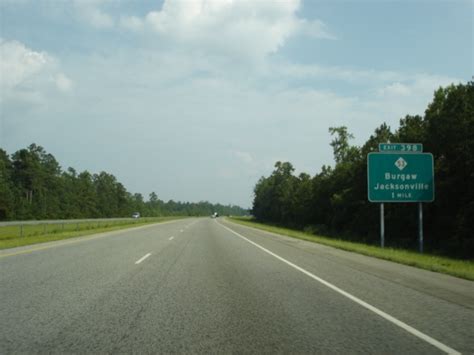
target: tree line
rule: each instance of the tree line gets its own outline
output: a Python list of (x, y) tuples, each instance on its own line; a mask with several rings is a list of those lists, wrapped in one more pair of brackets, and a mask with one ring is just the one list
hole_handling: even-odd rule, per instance
[[(394, 131), (385, 123), (376, 128), (368, 140), (360, 146), (351, 145), (353, 136), (346, 127), (331, 127), (329, 132), (333, 138), (331, 143), (335, 162), (334, 166), (323, 166), (320, 172), (311, 177), (308, 173), (294, 174), (294, 168), (290, 162), (277, 162), (271, 176), (260, 178), (255, 187), (252, 214), (257, 220), (306, 230), (326, 235), (374, 244), (379, 242), (379, 204), (367, 202), (367, 154), (378, 150), (378, 143), (391, 142), (423, 143), (424, 151), (433, 153), (435, 166), (435, 202), (423, 204), (425, 244), (431, 251), (458, 257), (470, 258), (474, 256), (474, 82), (438, 88), (423, 115), (408, 115), (401, 119), (398, 128)], [(393, 203), (385, 205), (386, 242), (391, 246), (415, 248), (417, 239), (417, 203)]]
[(52, 154), (46, 152), (44, 148), (32, 143), (28, 148), (19, 150), (10, 156), (6, 151), (0, 148), (0, 220), (57, 219), (92, 218), (130, 217), (132, 213), (138, 212), (143, 216), (197, 216), (210, 215), (215, 212), (224, 215), (243, 215), (249, 212), (238, 206), (230, 205), (214, 204), (204, 201), (198, 203), (167, 201), (160, 200), (155, 192), (150, 193), (146, 202), (142, 194), (128, 192), (124, 185), (118, 181), (114, 175), (104, 172), (93, 174), (87, 171), (78, 172), (72, 167), (63, 172), (58, 162)]

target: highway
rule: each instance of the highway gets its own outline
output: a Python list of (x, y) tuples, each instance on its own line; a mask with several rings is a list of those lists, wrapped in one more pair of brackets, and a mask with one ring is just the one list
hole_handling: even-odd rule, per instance
[(238, 225), (222, 219), (194, 218), (100, 234), (93, 236), (0, 251), (0, 353), (272, 353), (401, 354), (474, 353), (474, 283), (469, 281), (363, 256)]

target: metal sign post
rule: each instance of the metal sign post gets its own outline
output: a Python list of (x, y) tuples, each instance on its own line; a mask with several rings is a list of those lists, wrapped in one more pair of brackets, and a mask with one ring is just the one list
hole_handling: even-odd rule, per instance
[(384, 203), (381, 203), (380, 206), (380, 240), (381, 248), (384, 248), (385, 233), (384, 222)]
[(419, 202), (418, 207), (418, 216), (419, 222), (418, 220), (419, 234), (419, 252), (422, 253), (423, 253), (423, 213), (422, 204), (423, 203)]

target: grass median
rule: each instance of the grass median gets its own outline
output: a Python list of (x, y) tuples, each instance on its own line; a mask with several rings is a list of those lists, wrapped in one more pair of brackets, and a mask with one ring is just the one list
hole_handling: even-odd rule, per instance
[(64, 223), (41, 223), (30, 225), (29, 224), (0, 227), (0, 249), (5, 249), (23, 246), (84, 236), (105, 232), (131, 228), (144, 225), (169, 221), (184, 218), (184, 217), (155, 217), (153, 218), (145, 218), (115, 221), (110, 221), (104, 220), (96, 221), (78, 222), (64, 221)]
[(432, 271), (446, 274), (470, 280), (474, 280), (474, 262), (454, 259), (435, 255), (423, 254), (408, 250), (391, 248), (382, 248), (375, 246), (316, 235), (296, 230), (269, 225), (246, 218), (230, 217), (229, 220), (236, 223), (278, 234), (321, 244), (352, 252), (391, 261)]

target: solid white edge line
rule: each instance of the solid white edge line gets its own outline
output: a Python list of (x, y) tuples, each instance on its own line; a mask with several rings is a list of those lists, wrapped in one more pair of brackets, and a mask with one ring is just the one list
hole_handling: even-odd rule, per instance
[(285, 259), (245, 237), (216, 221), (221, 226), (242, 239), (253, 245), (304, 274), (328, 287), (333, 290), (365, 308), (403, 329), (413, 335), (421, 339), (448, 354), (461, 354), (461, 353), (429, 336), (405, 323), (386, 313), (379, 309), (356, 297), (343, 290), (306, 270)]
[(171, 236), (169, 239), (170, 241), (174, 239), (174, 236)]
[(151, 255), (151, 253), (149, 253), (147, 254), (135, 262), (135, 264), (139, 264)]

